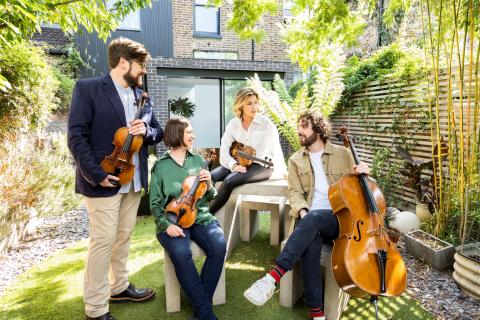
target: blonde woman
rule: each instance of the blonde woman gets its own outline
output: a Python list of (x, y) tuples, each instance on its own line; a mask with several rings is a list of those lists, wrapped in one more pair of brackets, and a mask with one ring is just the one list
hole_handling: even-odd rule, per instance
[[(259, 113), (259, 95), (253, 88), (243, 88), (237, 94), (235, 100), (234, 109), (236, 117), (229, 122), (221, 139), (220, 156), (220, 166), (211, 172), (212, 182), (223, 181), (218, 190), (217, 198), (210, 203), (210, 212), (214, 214), (226, 203), (234, 188), (243, 184), (261, 181), (271, 178), (282, 178), (286, 176), (286, 167), (280, 144), (278, 131), (274, 124), (266, 117)], [(267, 168), (261, 164), (254, 162), (247, 168), (238, 164), (236, 160), (230, 155), (229, 151), (232, 144), (235, 141), (251, 147), (256, 150), (256, 157), (260, 159), (270, 158), (273, 163), (273, 168)]]

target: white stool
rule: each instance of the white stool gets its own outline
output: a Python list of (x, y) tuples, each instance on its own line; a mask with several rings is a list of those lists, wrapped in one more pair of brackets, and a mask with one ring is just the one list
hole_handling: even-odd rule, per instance
[[(332, 247), (328, 245), (323, 245), (320, 264), (324, 269), (322, 273), (324, 277), (324, 312), (327, 320), (339, 320), (347, 305), (349, 300), (349, 295), (340, 289), (334, 277), (331, 265), (331, 259)], [(304, 290), (302, 277), (300, 263), (296, 263), (293, 269), (285, 274), (281, 279), (280, 286), (280, 304), (285, 307), (292, 307), (302, 295)], [(282, 251), (288, 239), (285, 239), (281, 245)]]
[[(174, 268), (173, 264), (166, 250), (164, 250), (164, 277), (166, 300), (166, 309), (167, 313), (181, 311), (180, 292), (180, 287)], [(213, 297), (213, 305), (225, 304), (226, 300), (225, 269), (225, 264), (222, 270), (222, 272)], [(206, 256), (205, 252), (198, 246), (195, 242), (191, 241), (192, 258), (202, 256)]]
[(240, 203), (241, 221), (241, 231), (240, 233), (242, 241), (251, 241), (259, 231), (259, 218), (258, 211), (269, 211), (271, 215), (270, 232), (270, 245), (279, 245), (284, 235), (284, 208), (286, 201), (286, 197), (274, 196), (269, 196), (243, 195)]

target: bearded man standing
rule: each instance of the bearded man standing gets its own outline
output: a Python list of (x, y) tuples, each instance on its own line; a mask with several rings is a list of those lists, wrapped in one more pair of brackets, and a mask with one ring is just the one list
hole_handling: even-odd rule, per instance
[[(126, 267), (131, 233), (135, 225), (142, 187), (147, 191), (148, 186), (147, 145), (159, 143), (164, 133), (153, 113), (151, 104), (147, 99), (139, 119), (135, 119), (136, 107), (141, 96), (142, 76), (146, 74), (146, 63), (150, 55), (142, 44), (125, 38), (118, 38), (109, 43), (108, 54), (110, 73), (102, 77), (78, 80), (74, 89), (68, 122), (68, 146), (76, 163), (76, 178), (75, 191), (84, 195), (89, 217), (89, 228), (90, 236), (84, 281), (84, 298), (86, 319), (112, 320), (116, 319), (109, 313), (109, 302), (144, 302), (154, 298), (155, 292), (150, 289), (138, 289), (128, 281), (128, 271)], [(113, 151), (114, 147), (112, 143), (116, 130), (122, 127), (128, 127), (131, 135), (142, 135), (144, 141), (140, 151), (133, 156), (134, 176), (130, 184), (118, 185), (118, 177), (106, 173), (100, 166), (100, 162)]]

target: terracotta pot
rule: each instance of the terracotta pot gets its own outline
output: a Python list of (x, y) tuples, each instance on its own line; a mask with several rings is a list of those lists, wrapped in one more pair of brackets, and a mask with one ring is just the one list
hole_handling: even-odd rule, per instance
[(416, 214), (421, 223), (427, 220), (432, 217), (431, 213), (429, 209), (428, 204), (420, 203), (416, 203)]
[(473, 259), (472, 256), (475, 255), (480, 256), (480, 242), (472, 243), (457, 247), (454, 259), (455, 259), (453, 277), (459, 287), (467, 294), (475, 298), (480, 299), (480, 261)]

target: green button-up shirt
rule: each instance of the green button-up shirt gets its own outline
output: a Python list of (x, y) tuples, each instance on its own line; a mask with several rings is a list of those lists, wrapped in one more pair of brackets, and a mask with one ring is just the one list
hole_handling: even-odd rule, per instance
[[(168, 226), (172, 224), (165, 216), (165, 208), (173, 198), (178, 198), (182, 192), (182, 183), (187, 176), (192, 176), (197, 175), (202, 168), (204, 160), (201, 156), (192, 154), (188, 150), (183, 166), (180, 165), (171, 157), (169, 152), (165, 152), (155, 163), (152, 169), (151, 177), (150, 196), (150, 203), (151, 211), (155, 219), (157, 234), (166, 230)], [(216, 219), (209, 211), (209, 201), (213, 199), (216, 195), (216, 188), (210, 187), (202, 198), (196, 201), (197, 215), (195, 221), (196, 224), (205, 225)]]

